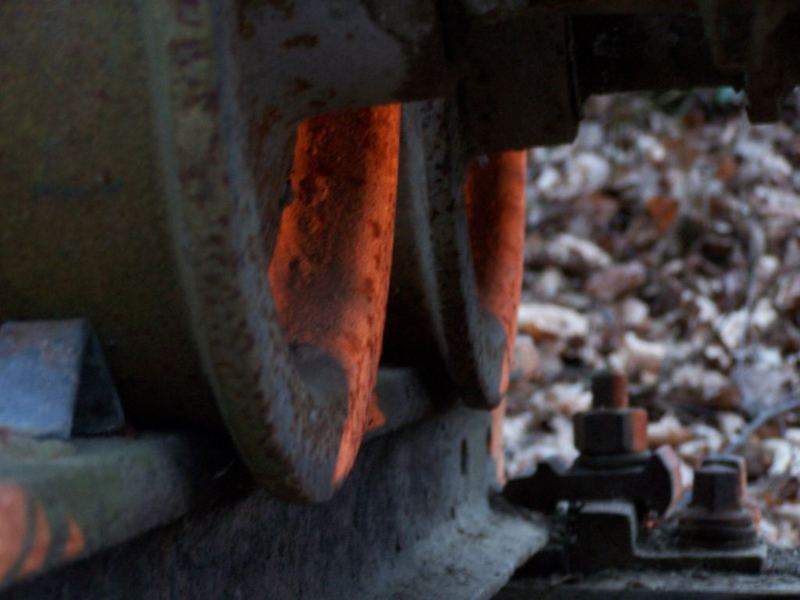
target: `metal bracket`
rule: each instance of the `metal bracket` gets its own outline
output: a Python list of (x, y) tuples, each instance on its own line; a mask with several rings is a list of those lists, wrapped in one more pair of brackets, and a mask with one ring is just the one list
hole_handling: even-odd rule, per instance
[[(0, 599), (9, 600), (57, 597), (63, 600), (151, 599), (175, 596), (189, 598), (435, 598), (439, 599), (490, 598), (506, 583), (515, 569), (544, 545), (547, 535), (545, 520), (489, 497), (495, 468), (485, 441), (491, 418), (486, 412), (458, 409), (371, 440), (360, 454), (353, 473), (332, 501), (315, 506), (289, 505), (252, 486), (225, 439), (179, 435), (143, 435), (135, 439), (118, 437), (58, 443), (65, 451), (54, 458), (42, 441), (17, 450), (25, 458), (0, 462), (0, 532)], [(191, 510), (191, 517), (167, 524)]]
[(460, 102), (465, 135), (475, 153), (485, 153), (512, 148), (522, 149), (535, 144), (559, 144), (571, 142), (576, 137), (580, 115), (580, 107), (574, 75), (571, 30), (568, 20), (560, 14), (520, 13), (504, 20), (473, 19), (465, 30), (463, 44), (465, 57), (470, 66), (469, 75), (462, 84)]
[(713, 572), (760, 573), (767, 559), (767, 545), (762, 542), (739, 548), (687, 547), (681, 543), (676, 523), (672, 519), (653, 529), (639, 527), (636, 508), (631, 502), (620, 500), (608, 501), (591, 501), (577, 507), (565, 516), (563, 524), (555, 526), (548, 547), (528, 562), (522, 569), (522, 574), (539, 577), (562, 573), (579, 573), (583, 575), (619, 568), (659, 571), (679, 571), (685, 569), (702, 569)]
[(780, 103), (796, 82), (797, 73), (790, 57), (794, 55), (793, 32), (780, 29), (788, 15), (798, 7), (785, 0), (754, 1), (730, 0), (702, 0), (699, 4), (707, 36), (710, 42), (715, 62), (722, 70), (745, 72), (748, 101), (748, 115), (753, 122), (770, 122), (778, 119)]
[(535, 473), (529, 477), (512, 480), (505, 485), (504, 494), (513, 502), (533, 510), (552, 511), (560, 500), (579, 502), (594, 500), (628, 499), (635, 504), (642, 515), (651, 510), (663, 515), (673, 506), (681, 492), (678, 468), (675, 456), (667, 446), (648, 454), (640, 463), (609, 469), (587, 468), (576, 464), (567, 470), (559, 469), (557, 464), (545, 462), (540, 464)]
[[(628, 407), (627, 381), (622, 373), (598, 372), (592, 379), (593, 402), (598, 407), (575, 415), (576, 446), (582, 453), (569, 469), (563, 470), (551, 463), (540, 464), (533, 476), (509, 481), (503, 492), (512, 501), (536, 510), (552, 511), (560, 500), (571, 503), (564, 522), (567, 530), (553, 536), (549, 549), (530, 562), (526, 569), (540, 575), (558, 571), (588, 573), (604, 569), (626, 567), (633, 564), (650, 569), (675, 569), (699, 567), (714, 570), (759, 572), (766, 557), (766, 546), (756, 541), (753, 514), (746, 497), (746, 470), (744, 461), (738, 457), (722, 455), (712, 457), (696, 473), (692, 505), (672, 519), (670, 512), (682, 496), (678, 459), (673, 450), (666, 446), (647, 452), (647, 414)], [(638, 528), (652, 510), (663, 518), (658, 528)]]
[(54, 321), (7, 322), (0, 329), (0, 426), (11, 431), (36, 437), (66, 439), (72, 436), (110, 433), (122, 427), (125, 419), (118, 395), (105, 361), (99, 341), (87, 320), (76, 320)]
[(647, 413), (641, 409), (630, 408), (627, 390), (627, 381), (624, 374), (603, 370), (592, 377), (593, 409), (576, 414), (573, 419), (575, 427), (575, 444), (581, 454), (570, 468), (564, 469), (553, 463), (543, 462), (531, 476), (508, 481), (503, 493), (513, 501), (534, 510), (552, 511), (559, 501), (582, 502), (586, 501), (624, 499), (634, 504), (641, 518), (649, 511), (654, 511), (660, 515), (666, 514), (682, 494), (679, 464), (677, 457), (671, 447), (663, 446), (653, 451), (647, 451)]
[(708, 570), (753, 573), (760, 571), (766, 558), (766, 546), (763, 542), (739, 549), (695, 548), (678, 547), (674, 540), (674, 527), (663, 525), (659, 529), (639, 531), (634, 507), (630, 503), (618, 501), (614, 502), (589, 502), (580, 510), (575, 521), (575, 536), (571, 551), (570, 564), (583, 572), (595, 571), (606, 568), (638, 566), (643, 569), (672, 570), (701, 567)]

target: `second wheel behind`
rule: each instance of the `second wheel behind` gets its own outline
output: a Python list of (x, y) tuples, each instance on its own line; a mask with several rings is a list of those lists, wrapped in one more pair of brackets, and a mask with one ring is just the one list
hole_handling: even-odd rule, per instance
[(449, 101), (439, 100), (405, 105), (403, 110), (398, 197), (397, 231), (384, 356), (388, 362), (426, 364), (432, 373), (444, 368), (459, 394), (470, 407), (492, 408), (498, 405), (507, 385), (516, 324), (516, 314), (522, 278), (524, 240), (526, 155), (523, 151), (500, 152), (488, 156), (470, 157), (462, 143), (456, 107)]

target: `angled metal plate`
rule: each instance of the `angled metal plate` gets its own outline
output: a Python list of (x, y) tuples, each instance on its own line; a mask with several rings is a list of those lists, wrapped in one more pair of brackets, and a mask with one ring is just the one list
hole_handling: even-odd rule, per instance
[(87, 435), (107, 433), (119, 429), (124, 423), (122, 408), (98, 340), (87, 320), (65, 320), (56, 321), (7, 322), (0, 329), (0, 427), (18, 433), (41, 437), (66, 439), (74, 435)]

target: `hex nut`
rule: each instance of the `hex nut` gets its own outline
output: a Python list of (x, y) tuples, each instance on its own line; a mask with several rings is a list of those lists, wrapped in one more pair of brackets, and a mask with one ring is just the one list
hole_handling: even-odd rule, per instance
[(641, 453), (648, 449), (647, 432), (647, 415), (645, 409), (598, 409), (576, 414), (573, 418), (574, 430), (574, 439), (576, 447), (582, 454), (590, 456), (600, 456)]

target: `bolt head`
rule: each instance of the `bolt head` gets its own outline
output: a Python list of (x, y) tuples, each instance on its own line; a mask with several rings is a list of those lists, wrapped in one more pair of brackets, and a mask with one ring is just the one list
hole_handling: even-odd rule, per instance
[(602, 456), (640, 453), (646, 451), (648, 447), (647, 438), (647, 415), (644, 409), (598, 409), (576, 414), (573, 419), (575, 445), (582, 454), (590, 456)]
[(710, 512), (714, 512), (741, 508), (741, 502), (743, 493), (740, 473), (735, 469), (722, 465), (712, 465), (704, 466), (695, 471), (691, 506), (704, 509)]
[(597, 372), (592, 378), (592, 386), (593, 406), (597, 408), (627, 408), (629, 405), (626, 376), (620, 372), (608, 370)]
[(746, 462), (744, 457), (732, 454), (711, 454), (703, 460), (702, 467), (713, 466), (720, 466), (729, 468), (736, 471), (740, 476), (741, 497), (745, 496), (747, 492), (747, 473)]

